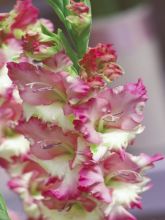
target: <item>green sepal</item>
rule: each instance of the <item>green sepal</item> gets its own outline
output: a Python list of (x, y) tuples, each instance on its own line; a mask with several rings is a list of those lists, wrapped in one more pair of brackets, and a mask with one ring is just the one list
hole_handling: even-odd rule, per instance
[(76, 43), (77, 48), (79, 59), (81, 59), (86, 52), (88, 48), (90, 35), (90, 31), (91, 25), (90, 25), (86, 27), (80, 35), (75, 38), (76, 40), (77, 38)]
[(58, 52), (63, 49), (63, 46), (59, 35), (55, 33), (50, 32), (44, 25), (41, 25), (42, 32), (43, 34), (48, 36), (51, 41), (55, 42), (57, 50), (57, 52)]
[(98, 149), (98, 146), (95, 144), (91, 144), (90, 146), (90, 150), (92, 153), (93, 154), (97, 153)]
[(51, 37), (54, 35), (54, 34), (47, 29), (42, 23), (41, 26), (42, 33)]

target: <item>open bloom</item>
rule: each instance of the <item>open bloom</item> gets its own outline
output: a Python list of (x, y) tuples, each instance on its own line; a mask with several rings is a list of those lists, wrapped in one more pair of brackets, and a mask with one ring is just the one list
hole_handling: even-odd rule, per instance
[[(91, 98), (88, 102), (81, 104), (74, 108), (75, 119), (74, 122), (75, 127), (89, 142), (95, 146), (95, 150), (94, 154), (100, 154), (109, 149), (115, 151), (123, 153), (123, 149), (124, 149), (132, 142), (136, 135), (143, 130), (141, 123), (143, 119), (143, 111), (145, 103), (147, 99), (146, 90), (141, 80), (136, 83), (130, 83), (123, 86), (118, 87), (114, 88), (107, 88), (102, 91), (98, 92), (96, 97)], [(98, 149), (101, 148), (101, 150)]]
[(162, 156), (156, 155), (151, 158), (144, 154), (136, 157), (126, 153), (125, 159), (123, 161), (118, 154), (114, 153), (107, 157), (99, 164), (90, 164), (88, 163), (80, 170), (79, 188), (83, 191), (87, 193), (91, 193), (94, 198), (98, 200), (101, 204), (102, 210), (105, 216), (105, 219), (111, 220), (111, 219), (115, 220), (120, 219), (128, 219), (132, 220), (136, 218), (126, 211), (128, 210), (126, 209), (136, 207), (141, 208), (141, 199), (140, 194), (144, 191), (150, 188), (150, 180), (144, 176), (143, 171), (148, 168), (153, 166), (153, 162), (162, 159)]
[(79, 99), (87, 94), (90, 89), (88, 85), (78, 78), (72, 80), (72, 76), (68, 76), (67, 72), (62, 71), (60, 72), (53, 72), (44, 67), (40, 66), (35, 66), (26, 62), (18, 64), (14, 63), (8, 63), (9, 76), (18, 87), (21, 98), (26, 102), (32, 105), (48, 105), (54, 102), (60, 101), (65, 103), (69, 100), (75, 99)]
[(21, 1), (23, 0), (17, 0), (17, 2), (14, 8), (11, 12), (7, 13), (4, 15), (2, 15), (0, 20), (1, 24), (2, 27), (6, 27), (7, 28), (3, 29), (7, 34), (12, 32), (17, 29), (25, 29), (27, 26), (32, 24), (36, 22), (38, 17), (39, 12), (37, 8), (32, 5), (32, 0), (27, 0)]

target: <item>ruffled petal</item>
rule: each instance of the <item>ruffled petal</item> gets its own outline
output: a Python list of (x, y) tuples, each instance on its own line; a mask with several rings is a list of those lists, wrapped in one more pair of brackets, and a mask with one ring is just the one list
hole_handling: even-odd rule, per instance
[(164, 156), (160, 154), (155, 154), (154, 156), (150, 156), (146, 154), (143, 153), (138, 156), (133, 156), (131, 157), (132, 159), (137, 165), (142, 172), (142, 170), (151, 169), (153, 166), (154, 168), (154, 163), (156, 162), (164, 159)]
[(64, 72), (60, 72), (56, 73), (50, 71), (44, 68), (39, 66), (37, 67), (31, 64), (24, 62), (18, 64), (13, 62), (9, 63), (8, 62), (9, 76), (11, 79), (18, 87), (20, 95), (23, 100), (29, 104), (34, 105), (47, 105), (51, 104), (56, 101), (59, 101), (64, 103), (67, 102), (67, 98), (71, 102), (78, 101), (83, 97), (87, 95), (89, 91), (89, 86), (80, 79), (74, 77), (68, 76), (68, 74)]
[(61, 182), (58, 187), (53, 187), (44, 193), (48, 196), (50, 196), (54, 197), (59, 200), (64, 201), (70, 199), (75, 199), (79, 194), (78, 187), (78, 169), (70, 170), (68, 166), (68, 168)]
[(140, 80), (138, 83), (134, 84), (125, 85), (125, 87), (119, 87), (112, 89), (106, 89), (101, 92), (97, 94), (97, 98), (94, 98), (83, 104), (74, 109), (74, 114), (76, 115), (75, 124), (76, 129), (80, 130), (84, 135), (88, 139), (95, 144), (98, 144), (99, 136), (100, 136), (99, 132), (103, 132), (107, 129), (111, 129), (116, 128), (128, 131), (131, 131), (141, 123), (143, 119), (143, 109), (146, 99), (147, 101), (146, 91), (144, 86)]
[(11, 29), (21, 29), (26, 27), (31, 24), (35, 23), (37, 19), (39, 14), (39, 10), (35, 7), (32, 4), (32, 0), (27, 0), (21, 1), (23, 0), (17, 0), (17, 2), (15, 6), (13, 11), (10, 13), (14, 13), (15, 14), (13, 24), (12, 22)]
[(111, 194), (108, 188), (105, 186), (103, 174), (99, 166), (95, 165), (91, 166), (86, 165), (88, 166), (83, 167), (80, 172), (79, 185), (79, 189), (87, 193), (91, 193), (93, 196), (99, 200), (103, 201), (107, 203), (110, 203), (112, 199), (111, 196)]
[(123, 207), (121, 206), (117, 206), (113, 205), (115, 206), (109, 206), (106, 210), (105, 212), (106, 214), (105, 220), (137, 220), (136, 218)]
[(103, 162), (104, 172), (107, 173), (109, 179), (111, 179), (124, 182), (131, 183), (138, 183), (142, 180), (141, 176), (139, 172), (139, 168), (137, 164), (133, 161), (131, 155), (127, 153), (125, 155), (124, 161), (120, 156), (120, 155), (116, 153), (112, 153), (111, 155), (106, 158)]
[[(55, 74), (41, 67), (38, 67), (38, 68), (31, 64), (27, 63), (19, 63), (21, 64), (14, 63), (10, 62), (12, 63), (8, 63), (9, 75), (11, 79), (18, 87), (21, 98), (26, 102), (33, 105), (46, 105), (51, 104), (55, 101), (60, 100), (64, 101), (65, 99), (65, 89), (63, 83), (63, 78), (66, 77), (62, 74)], [(53, 87), (55, 86), (56, 88)]]
[(73, 63), (72, 62), (68, 56), (66, 55), (65, 51), (62, 51), (58, 53), (51, 57), (44, 60), (43, 61), (44, 64), (52, 70), (56, 72), (64, 71), (66, 69), (71, 66), (72, 66)]
[(91, 150), (93, 155), (93, 159), (96, 161), (98, 161), (108, 152), (118, 152), (123, 159), (125, 156), (125, 151), (129, 144), (132, 144), (137, 134), (143, 133), (144, 127), (140, 126), (130, 131), (126, 131), (119, 129), (109, 129), (108, 132), (100, 135), (102, 142), (98, 145), (91, 145)]
[(54, 123), (58, 126), (61, 127), (64, 132), (70, 131), (74, 129), (72, 122), (71, 117), (65, 115), (64, 112), (63, 108), (63, 104), (59, 102), (56, 102), (56, 103), (49, 105), (45, 105), (33, 106), (25, 103), (23, 104), (24, 116), (27, 121), (33, 116), (36, 117), (44, 122)]
[(61, 128), (60, 128), (56, 126), (51, 126), (48, 124), (41, 122), (41, 121), (34, 118), (32, 118), (27, 122), (23, 121), (18, 124), (16, 128), (17, 131), (22, 134), (30, 141), (31, 145), (31, 153), (35, 155), (37, 157), (44, 160), (51, 159), (57, 156), (62, 155), (66, 155), (70, 156), (74, 155), (74, 150), (73, 152), (74, 145), (75, 147), (77, 143), (77, 139), (75, 135), (69, 134), (64, 134)]
[(113, 127), (120, 128), (124, 130), (130, 130), (134, 128), (139, 125), (142, 121), (144, 117), (143, 113), (144, 111), (145, 102), (147, 101), (147, 94), (146, 89), (141, 80), (140, 80), (136, 83), (131, 83), (127, 84), (124, 86), (111, 89), (104, 90), (100, 95), (101, 97), (106, 99), (110, 105), (110, 109), (106, 109), (109, 110), (109, 115), (107, 111), (107, 115), (104, 118), (107, 127)]
[(12, 157), (17, 157), (22, 155), (26, 155), (29, 151), (30, 149), (29, 142), (22, 136), (21, 135), (11, 138), (9, 138), (3, 141), (0, 145), (0, 158), (2, 158), (6, 160), (11, 161)]

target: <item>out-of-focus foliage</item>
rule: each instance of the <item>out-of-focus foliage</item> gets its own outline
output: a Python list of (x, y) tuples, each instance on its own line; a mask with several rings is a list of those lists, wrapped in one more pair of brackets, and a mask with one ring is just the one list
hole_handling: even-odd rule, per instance
[(1, 195), (0, 196), (0, 219), (3, 220), (10, 220), (8, 216), (6, 206), (4, 201)]
[(94, 0), (94, 4), (92, 4), (93, 15), (97, 17), (98, 16), (103, 16), (113, 14), (118, 12), (121, 11), (125, 10), (131, 7), (135, 6), (139, 4), (148, 1), (146, 0), (100, 0)]

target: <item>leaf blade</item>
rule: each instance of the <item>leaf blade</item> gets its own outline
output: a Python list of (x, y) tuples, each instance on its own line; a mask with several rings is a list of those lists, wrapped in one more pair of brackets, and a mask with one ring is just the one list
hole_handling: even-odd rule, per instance
[(3, 220), (10, 220), (10, 219), (7, 212), (7, 208), (4, 200), (0, 194), (0, 219)]

